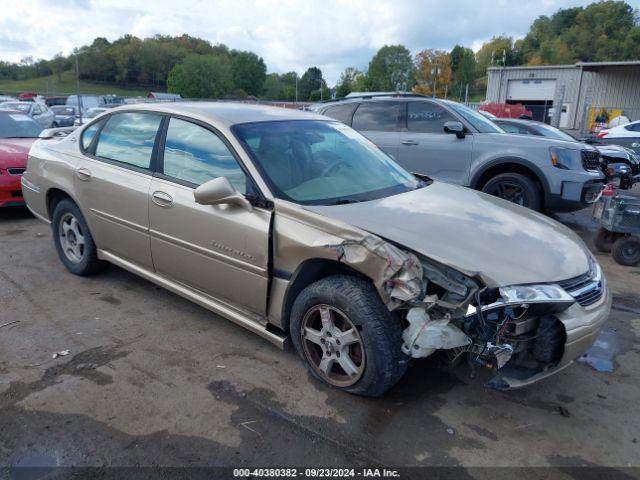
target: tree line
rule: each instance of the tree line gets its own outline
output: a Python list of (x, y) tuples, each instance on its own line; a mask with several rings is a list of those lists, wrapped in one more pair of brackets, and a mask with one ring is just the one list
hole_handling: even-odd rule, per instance
[[(472, 96), (485, 94), (488, 66), (540, 65), (591, 61), (640, 60), (640, 24), (638, 12), (624, 1), (608, 0), (581, 7), (562, 9), (550, 16), (540, 16), (534, 21), (525, 37), (518, 40), (502, 35), (485, 42), (477, 52), (463, 45), (457, 45), (449, 51), (429, 48), (412, 55), (404, 45), (385, 45), (374, 55), (364, 72), (351, 66), (343, 71), (335, 88), (335, 96), (342, 97), (353, 91), (411, 91), (442, 97), (463, 98), (467, 88)], [(270, 100), (313, 101), (330, 98), (331, 92), (320, 69), (314, 66), (307, 69), (301, 77), (296, 72), (268, 73), (264, 60), (253, 52), (233, 50), (222, 44), (213, 45), (209, 41), (186, 35), (176, 37), (159, 35), (143, 39), (128, 34), (112, 42), (100, 36), (68, 57), (60, 53), (49, 60), (26, 58), (17, 63), (0, 61), (0, 79), (27, 79), (56, 74), (60, 80), (62, 72), (75, 69), (76, 54), (81, 78), (90, 81), (171, 91), (186, 97), (207, 98), (243, 98), (250, 95)]]

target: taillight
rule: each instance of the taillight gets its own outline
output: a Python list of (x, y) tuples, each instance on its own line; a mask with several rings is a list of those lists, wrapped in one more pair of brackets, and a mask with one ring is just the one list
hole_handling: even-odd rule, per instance
[(599, 139), (604, 138), (607, 134), (608, 136), (608, 132), (600, 132), (597, 134), (597, 138)]

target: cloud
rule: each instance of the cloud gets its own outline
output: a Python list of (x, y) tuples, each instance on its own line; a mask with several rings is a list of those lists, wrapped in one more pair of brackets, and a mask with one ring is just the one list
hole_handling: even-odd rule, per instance
[(158, 34), (179, 35), (185, 33), (206, 39), (214, 43), (225, 43), (231, 48), (251, 50), (263, 57), (270, 71), (283, 72), (294, 70), (300, 74), (313, 64), (322, 69), (329, 83), (336, 83), (343, 68), (351, 66), (364, 70), (375, 51), (385, 44), (403, 43), (414, 53), (429, 47), (449, 49), (458, 43), (478, 49), (482, 42), (496, 35), (505, 34), (519, 38), (525, 35), (534, 19), (543, 14), (550, 15), (559, 9), (590, 3), (578, 0), (545, 0), (537, 2), (514, 2), (510, 0), (395, 0), (331, 0), (302, 2), (297, 0), (157, 0), (153, 2), (133, 2), (125, 0), (23, 0), (0, 11), (0, 59), (15, 61), (29, 55), (35, 58), (50, 58), (59, 51), (69, 54), (75, 47), (90, 43), (97, 35), (113, 40), (127, 33), (142, 37)]

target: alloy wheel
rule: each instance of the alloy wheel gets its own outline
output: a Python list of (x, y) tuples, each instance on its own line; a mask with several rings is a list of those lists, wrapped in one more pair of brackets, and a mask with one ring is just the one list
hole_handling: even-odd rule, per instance
[(67, 259), (74, 263), (80, 263), (84, 257), (85, 249), (85, 238), (80, 224), (75, 216), (71, 213), (65, 213), (60, 220), (58, 232), (61, 247)]
[(316, 305), (308, 310), (303, 318), (301, 332), (302, 342), (305, 355), (315, 372), (332, 385), (339, 387), (347, 387), (356, 383), (363, 374), (365, 366), (365, 357), (363, 341), (359, 331), (356, 327), (343, 312), (329, 305)]
[(527, 206), (528, 200), (525, 192), (522, 186), (516, 182), (504, 181), (500, 181), (491, 186), (487, 193), (522, 206)]

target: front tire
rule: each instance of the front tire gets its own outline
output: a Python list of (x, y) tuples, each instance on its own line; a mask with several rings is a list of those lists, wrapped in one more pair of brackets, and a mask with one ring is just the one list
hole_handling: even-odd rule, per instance
[(78, 206), (71, 199), (64, 199), (57, 204), (54, 210), (52, 221), (52, 225), (54, 241), (59, 258), (65, 266), (71, 273), (81, 276), (88, 276), (97, 274), (105, 269), (108, 263), (97, 258), (97, 249), (85, 220)]
[(487, 193), (531, 209), (537, 211), (541, 211), (542, 201), (542, 196), (539, 188), (535, 181), (529, 177), (525, 175), (517, 173), (502, 173), (491, 178), (482, 188), (482, 192)]
[(618, 263), (625, 266), (634, 266), (640, 264), (640, 238), (630, 235), (618, 238), (613, 244), (612, 253), (614, 260)]
[(387, 309), (372, 284), (363, 279), (346, 275), (336, 275), (318, 281), (305, 288), (295, 300), (291, 314), (291, 335), (295, 349), (304, 360), (309, 370), (314, 377), (332, 386), (350, 393), (366, 396), (380, 396), (400, 380), (407, 368), (408, 358), (401, 352), (402, 336), (402, 327), (399, 320)]

